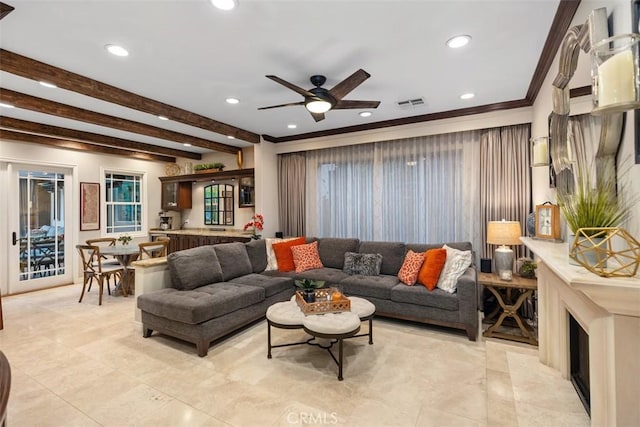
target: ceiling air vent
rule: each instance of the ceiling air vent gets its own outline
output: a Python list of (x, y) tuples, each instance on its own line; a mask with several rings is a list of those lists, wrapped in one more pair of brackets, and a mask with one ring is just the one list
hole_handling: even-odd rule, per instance
[(398, 107), (402, 109), (409, 109), (419, 107), (425, 105), (425, 103), (424, 98), (420, 97), (420, 98), (411, 99), (397, 102)]

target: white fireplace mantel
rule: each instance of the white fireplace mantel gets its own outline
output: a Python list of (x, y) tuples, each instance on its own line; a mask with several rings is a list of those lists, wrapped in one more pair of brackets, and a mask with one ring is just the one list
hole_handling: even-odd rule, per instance
[(522, 238), (523, 243), (534, 253), (539, 263), (537, 275), (538, 279), (539, 357), (541, 362), (558, 370), (566, 378), (570, 378), (569, 345), (569, 313), (573, 316), (589, 336), (589, 367), (591, 398), (591, 421), (593, 426), (615, 426), (640, 425), (640, 407), (638, 399), (640, 395), (640, 274), (630, 278), (601, 278), (582, 267), (568, 264), (568, 244)]

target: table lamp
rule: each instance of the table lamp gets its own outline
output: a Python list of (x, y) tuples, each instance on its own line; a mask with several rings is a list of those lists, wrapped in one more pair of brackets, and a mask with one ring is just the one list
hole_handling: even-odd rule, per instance
[(519, 221), (507, 221), (503, 219), (502, 221), (489, 221), (487, 229), (487, 244), (502, 245), (494, 251), (495, 268), (500, 278), (508, 281), (512, 280), (514, 256), (514, 252), (506, 245), (520, 245), (521, 229)]

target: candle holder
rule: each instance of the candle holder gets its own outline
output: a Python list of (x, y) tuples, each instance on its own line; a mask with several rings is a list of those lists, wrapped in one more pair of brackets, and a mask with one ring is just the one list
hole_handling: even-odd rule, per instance
[(549, 166), (549, 137), (536, 137), (530, 139), (531, 147), (531, 167), (544, 166)]
[(590, 52), (592, 59), (592, 92), (594, 109), (592, 114), (600, 114), (612, 112), (618, 112), (640, 108), (640, 82), (639, 49), (640, 35), (635, 33), (615, 36), (603, 40), (593, 46)]

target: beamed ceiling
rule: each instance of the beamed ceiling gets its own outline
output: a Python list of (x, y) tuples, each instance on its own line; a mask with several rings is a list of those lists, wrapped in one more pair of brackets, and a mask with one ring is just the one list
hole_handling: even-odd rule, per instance
[[(212, 151), (231, 153), (261, 141), (283, 142), (522, 107), (532, 105), (580, 1), (561, 0), (478, 1), (410, 1), (242, 0), (237, 10), (222, 12), (205, 0), (165, 1), (46, 1), (16, 0), (0, 4), (0, 102), (16, 108), (0, 108), (0, 135), (2, 139), (160, 161), (175, 161), (176, 157), (197, 159)], [(318, 123), (301, 105), (261, 110), (265, 106), (300, 103), (304, 97), (277, 81), (281, 79), (307, 91), (313, 87), (309, 79), (314, 74), (326, 75), (325, 88), (330, 89), (361, 68), (371, 75), (353, 89), (344, 85), (335, 91), (344, 94), (344, 100), (380, 100), (378, 109), (333, 109)], [(460, 34), (472, 35), (470, 44), (454, 51), (445, 45), (447, 39)], [(103, 48), (108, 44), (119, 44), (131, 51), (128, 57), (114, 57)], [(421, 98), (425, 103), (406, 108), (398, 102)], [(228, 96), (241, 100), (235, 106), (224, 102)], [(474, 92), (471, 100), (460, 100), (461, 93)], [(364, 118), (357, 114), (369, 110), (373, 115)], [(38, 82), (52, 83), (56, 88), (41, 86)]]

